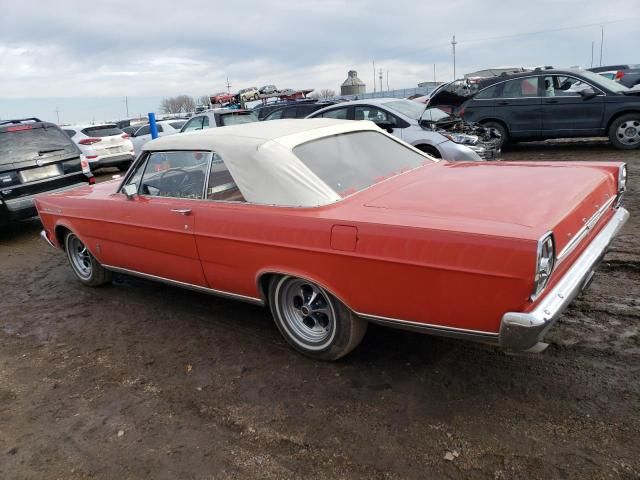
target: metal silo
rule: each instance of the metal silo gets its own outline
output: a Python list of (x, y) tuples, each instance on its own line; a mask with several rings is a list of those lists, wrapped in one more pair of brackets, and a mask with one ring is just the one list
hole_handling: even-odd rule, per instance
[(355, 70), (349, 70), (347, 79), (341, 84), (341, 95), (354, 95), (366, 93), (366, 84), (359, 79)]

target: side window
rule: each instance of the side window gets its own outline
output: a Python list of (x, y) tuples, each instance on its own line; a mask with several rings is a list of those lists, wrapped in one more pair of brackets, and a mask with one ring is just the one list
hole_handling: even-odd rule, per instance
[(210, 124), (209, 123), (209, 118), (208, 116), (204, 116), (202, 119), (202, 128), (204, 129), (209, 128)]
[(283, 117), (286, 118), (297, 118), (297, 107), (291, 107), (284, 110), (284, 114)]
[(504, 83), (501, 98), (513, 98), (538, 97), (538, 77), (527, 77), (508, 81)]
[(549, 97), (552, 96), (578, 96), (580, 91), (588, 88), (592, 88), (590, 85), (574, 77), (558, 76), (553, 76), (545, 77), (545, 96)]
[(148, 159), (148, 154), (145, 154), (142, 160), (134, 167), (135, 169), (132, 175), (127, 182), (127, 185), (136, 185), (138, 192), (140, 191), (139, 186), (140, 188), (140, 181)]
[(150, 126), (148, 125), (146, 125), (137, 130), (136, 135), (137, 136), (147, 135), (150, 134)]
[(267, 116), (266, 120), (271, 120), (280, 119), (284, 116), (283, 115), (284, 110), (282, 108), (281, 110), (277, 110), (273, 112)]
[(164, 130), (163, 131), (163, 126), (160, 124), (155, 125), (157, 126), (157, 131), (158, 133), (162, 133)]
[[(148, 157), (142, 177), (139, 181), (138, 194), (152, 196), (197, 199), (202, 198), (204, 184), (210, 153), (201, 151), (182, 151), (178, 152), (151, 152)], [(138, 174), (137, 170), (132, 178), (131, 183)]]
[(355, 120), (367, 120), (371, 121), (375, 123), (386, 122), (395, 123), (395, 117), (380, 109), (375, 107), (367, 106), (355, 106)]
[(323, 118), (346, 119), (347, 119), (347, 109), (348, 108), (344, 107), (343, 108), (339, 108), (335, 109), (325, 112), (320, 116)]
[(203, 127), (203, 118), (205, 117), (195, 117), (188, 121), (186, 125), (182, 128), (184, 128), (183, 132), (185, 132), (197, 130), (201, 130)]
[(209, 177), (207, 192), (207, 200), (244, 202), (246, 201), (226, 166), (223, 160), (218, 154), (214, 153), (213, 155)]
[(478, 93), (475, 97), (475, 99), (491, 99), (496, 98), (497, 89), (497, 85), (493, 85), (493, 86), (488, 87)]
[(71, 138), (77, 133), (73, 130), (67, 129), (62, 130)]

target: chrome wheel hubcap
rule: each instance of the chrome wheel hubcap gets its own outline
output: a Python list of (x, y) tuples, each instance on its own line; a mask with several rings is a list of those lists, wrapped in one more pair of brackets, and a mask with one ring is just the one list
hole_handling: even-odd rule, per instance
[(627, 145), (634, 145), (640, 143), (640, 119), (636, 120), (631, 120), (623, 122), (618, 128), (616, 133), (619, 141)]
[(91, 259), (91, 255), (84, 244), (75, 236), (72, 236), (69, 240), (67, 245), (69, 257), (70, 257), (72, 265), (77, 274), (83, 279), (87, 279), (91, 276), (92, 270)]
[(282, 282), (278, 288), (279, 308), (281, 315), (286, 327), (295, 338), (306, 346), (313, 345), (320, 348), (332, 340), (335, 333), (335, 312), (327, 294), (321, 288), (306, 280), (292, 278)]

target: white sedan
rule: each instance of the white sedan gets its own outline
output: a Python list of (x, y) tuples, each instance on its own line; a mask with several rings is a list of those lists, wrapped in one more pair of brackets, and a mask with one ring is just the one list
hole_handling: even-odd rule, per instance
[(88, 161), (92, 171), (104, 167), (117, 167), (122, 171), (126, 171), (135, 157), (133, 145), (129, 138), (129, 135), (125, 133), (114, 124), (102, 124), (98, 125), (89, 125), (67, 126), (62, 127), (64, 131), (78, 146)]
[[(176, 134), (179, 133), (185, 122), (184, 120), (168, 120), (164, 121), (160, 121), (156, 122), (159, 137)], [(143, 147), (148, 141), (152, 140), (150, 130), (150, 126), (147, 124), (139, 128), (132, 136), (132, 141), (136, 156), (141, 151)]]

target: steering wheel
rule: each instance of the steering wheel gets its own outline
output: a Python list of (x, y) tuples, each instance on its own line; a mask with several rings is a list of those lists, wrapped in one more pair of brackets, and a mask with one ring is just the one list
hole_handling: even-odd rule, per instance
[[(159, 188), (161, 192), (177, 192), (182, 193), (185, 188), (190, 186), (189, 179), (189, 174), (185, 169), (177, 167), (178, 168), (171, 168), (163, 172), (158, 179)], [(180, 173), (183, 175), (172, 175), (175, 173)], [(171, 176), (167, 176), (168, 174), (172, 174)]]

